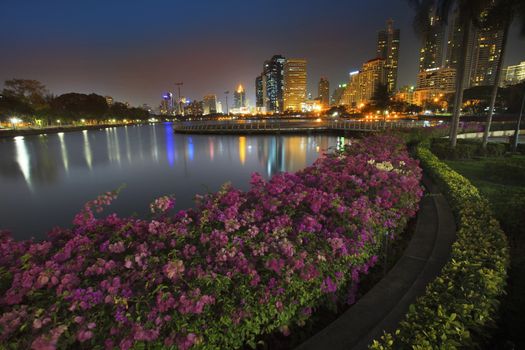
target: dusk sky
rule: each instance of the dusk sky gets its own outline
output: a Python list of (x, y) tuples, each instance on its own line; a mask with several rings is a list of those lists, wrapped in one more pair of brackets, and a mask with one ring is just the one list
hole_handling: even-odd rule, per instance
[[(1, 0), (0, 8), (0, 89), (4, 80), (14, 78), (36, 79), (42, 81), (54, 95), (69, 92), (95, 93), (112, 96), (119, 101), (127, 101), (134, 105), (145, 103), (157, 108), (163, 91), (175, 90), (174, 82), (184, 81), (182, 95), (194, 99), (202, 99), (204, 94), (214, 93), (224, 102), (224, 90), (234, 90), (239, 83), (245, 85), (250, 104), (254, 104), (254, 79), (261, 72), (264, 61), (275, 54), (281, 54), (288, 58), (305, 58), (308, 62), (308, 91), (316, 97), (319, 76), (328, 76), (332, 91), (336, 84), (347, 81), (348, 72), (361, 68), (362, 62), (375, 57), (377, 32), (385, 27), (385, 21), (390, 17), (401, 30), (399, 85), (415, 83), (418, 66), (419, 40), (412, 28), (413, 11), (404, 0), (323, 0), (259, 0), (123, 1), (19, 0)], [(525, 61), (525, 39), (519, 38), (517, 28), (513, 27), (504, 65)]]

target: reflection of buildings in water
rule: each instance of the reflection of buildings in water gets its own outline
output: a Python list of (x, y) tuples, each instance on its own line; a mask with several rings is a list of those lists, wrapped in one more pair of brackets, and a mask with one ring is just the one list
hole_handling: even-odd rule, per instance
[[(311, 137), (296, 136), (280, 137), (266, 137), (257, 139), (257, 153), (259, 161), (265, 167), (267, 176), (270, 177), (279, 172), (294, 172), (304, 168), (308, 165), (308, 150), (316, 148), (317, 144)], [(327, 141), (322, 143), (328, 145)]]
[(239, 139), (239, 146), (238, 144), (239, 152), (239, 158), (241, 165), (244, 165), (246, 160), (246, 137), (244, 136), (240, 136)]
[(193, 161), (194, 159), (194, 146), (193, 139), (192, 137), (188, 137), (187, 141), (187, 150), (186, 148), (187, 154), (187, 158), (189, 161)]
[(120, 150), (119, 141), (116, 128), (114, 127), (112, 128), (107, 128), (104, 130), (106, 135), (106, 140), (108, 156), (110, 162), (114, 162), (115, 160), (120, 166)]
[(156, 125), (150, 125), (151, 131), (152, 129), (151, 136), (152, 156), (154, 160), (158, 162), (159, 158), (158, 151), (158, 144), (156, 132)]
[(143, 128), (134, 126), (135, 129), (135, 127), (138, 128), (134, 131), (136, 131), (138, 136), (137, 135), (138, 144), (140, 159), (143, 160), (144, 158), (143, 146), (142, 137), (142, 132)]
[(92, 162), (93, 164), (92, 156), (91, 147), (87, 130), (83, 130), (83, 138), (84, 152), (84, 156), (86, 161), (87, 167), (88, 165), (89, 170), (92, 170)]
[(29, 188), (32, 189), (31, 177), (30, 170), (31, 172), (30, 161), (30, 156), (27, 147), (26, 143), (23, 136), (18, 136), (14, 138), (15, 142), (16, 154), (16, 160), (18, 164), (26, 182)]
[(126, 153), (128, 164), (131, 164), (132, 160), (131, 159), (131, 155), (130, 142), (129, 137), (128, 126), (126, 125), (125, 127), (124, 125), (125, 135)]
[(307, 162), (306, 155), (305, 141), (305, 137), (298, 137), (294, 136), (285, 139), (285, 148), (284, 146), (285, 153), (285, 157), (286, 171), (296, 171), (306, 167)]
[(261, 165), (265, 166), (266, 170), (266, 174), (269, 178), (278, 172), (283, 171), (283, 150), (282, 137), (270, 136), (268, 137), (263, 137), (258, 139), (257, 150), (259, 160)]
[(209, 157), (212, 162), (214, 160), (215, 150), (214, 138), (212, 137), (208, 137), (209, 153)]
[(68, 158), (67, 149), (64, 138), (64, 134), (65, 133), (62, 132), (58, 133), (58, 138), (59, 138), (62, 160), (66, 174), (70, 173), (69, 172), (69, 163)]
[[(57, 180), (59, 171), (57, 159), (58, 149), (49, 149), (49, 140), (48, 136), (40, 135), (38, 138), (38, 143), (33, 151), (34, 156), (33, 161), (34, 166), (31, 170), (31, 174), (32, 178), (37, 180), (42, 183), (52, 183)], [(31, 143), (35, 146), (35, 142)]]
[(174, 138), (173, 134), (174, 134), (171, 123), (166, 123), (164, 124), (165, 128), (166, 148), (166, 154), (168, 162), (168, 163), (172, 168), (174, 165), (175, 158), (174, 149), (174, 142), (173, 138)]

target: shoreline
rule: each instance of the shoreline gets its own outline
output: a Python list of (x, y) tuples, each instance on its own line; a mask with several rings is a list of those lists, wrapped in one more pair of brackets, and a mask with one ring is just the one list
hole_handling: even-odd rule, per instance
[(32, 136), (48, 134), (55, 134), (63, 132), (71, 132), (87, 130), (100, 130), (109, 128), (114, 127), (133, 126), (138, 125), (149, 124), (147, 123), (119, 123), (115, 124), (106, 124), (90, 125), (74, 126), (52, 127), (33, 129), (16, 129), (0, 130), (0, 139), (10, 138), (20, 136)]

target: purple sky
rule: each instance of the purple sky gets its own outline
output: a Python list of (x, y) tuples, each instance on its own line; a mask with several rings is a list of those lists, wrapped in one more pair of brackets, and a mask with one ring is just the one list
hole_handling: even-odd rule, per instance
[[(333, 89), (336, 84), (347, 81), (348, 72), (358, 69), (364, 61), (374, 57), (377, 32), (383, 28), (387, 19), (392, 17), (401, 31), (399, 85), (414, 84), (418, 68), (419, 41), (412, 28), (413, 12), (404, 0), (320, 0), (225, 0), (158, 1), (118, 0), (107, 1), (93, 0), (84, 2), (59, 0), (49, 1), (28, 0), (24, 1), (6, 0), (0, 3), (0, 88), (5, 79), (24, 78), (41, 80), (55, 94), (70, 92), (94, 92), (136, 105), (147, 103), (154, 107), (158, 105), (163, 91), (175, 91), (174, 82), (184, 81), (182, 94), (192, 99), (202, 99), (203, 95), (213, 93), (224, 101), (224, 90), (234, 90), (239, 83), (245, 85), (249, 101), (254, 104), (254, 79), (261, 71), (264, 60), (275, 54), (308, 59), (308, 90), (317, 96), (317, 82), (321, 76), (327, 76)], [(518, 37), (517, 28), (513, 28), (505, 64), (515, 64), (525, 60), (525, 40)]]

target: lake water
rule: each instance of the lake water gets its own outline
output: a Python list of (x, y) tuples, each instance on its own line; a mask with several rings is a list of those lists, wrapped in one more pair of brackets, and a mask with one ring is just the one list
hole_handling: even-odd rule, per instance
[(234, 136), (186, 135), (173, 133), (171, 123), (134, 126), (77, 132), (0, 139), (0, 229), (9, 229), (17, 239), (35, 238), (43, 239), (48, 231), (55, 226), (70, 226), (72, 219), (85, 202), (106, 191), (114, 190), (125, 183), (125, 188), (106, 213), (115, 212), (121, 215), (137, 214), (141, 217), (148, 217), (149, 203), (159, 196), (173, 194), (177, 197), (177, 209), (192, 207), (195, 194), (217, 191), (223, 183), (230, 182), (237, 188), (248, 189), (250, 173), (257, 172), (267, 178), (278, 172), (296, 171), (310, 165), (323, 151), (345, 141), (341, 138), (321, 135), (299, 136), (288, 135)]

